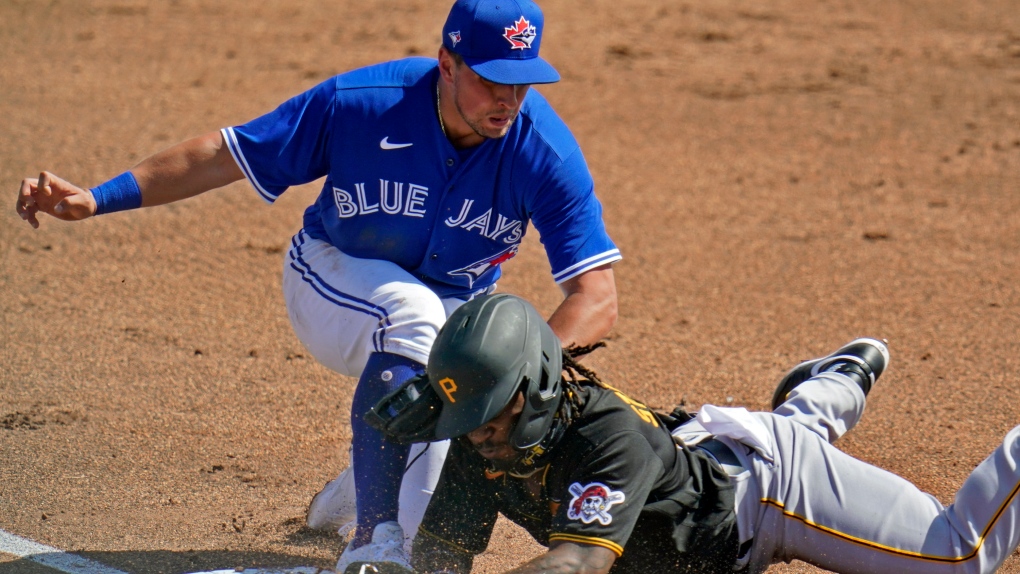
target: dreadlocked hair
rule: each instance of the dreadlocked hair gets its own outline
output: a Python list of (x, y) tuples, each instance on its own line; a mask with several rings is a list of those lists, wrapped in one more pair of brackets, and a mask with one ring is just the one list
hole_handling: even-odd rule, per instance
[(600, 341), (591, 345), (583, 346), (572, 345), (563, 349), (563, 364), (564, 370), (568, 372), (570, 382), (577, 384), (580, 383), (578, 375), (582, 376), (586, 380), (601, 385), (603, 384), (595, 372), (589, 369), (577, 361), (576, 358), (589, 354), (599, 348), (607, 347), (604, 341)]
[(605, 342), (600, 341), (594, 344), (583, 346), (572, 345), (563, 349), (563, 369), (567, 375), (563, 382), (564, 386), (564, 393), (567, 398), (560, 412), (567, 420), (572, 420), (575, 414), (579, 412), (581, 406), (579, 397), (576, 391), (585, 385), (592, 385), (605, 386), (596, 373), (578, 362), (577, 358), (589, 354), (599, 348), (607, 347)]

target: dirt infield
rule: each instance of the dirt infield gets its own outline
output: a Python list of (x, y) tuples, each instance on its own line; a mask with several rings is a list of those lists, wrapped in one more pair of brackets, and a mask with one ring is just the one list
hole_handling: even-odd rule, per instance
[[(616, 268), (622, 315), (605, 348), (587, 361), (603, 378), (655, 407), (708, 403), (766, 408), (776, 381), (791, 366), (863, 334), (889, 339), (892, 367), (871, 396), (865, 421), (838, 444), (843, 450), (904, 476), (948, 504), (967, 475), (1020, 419), (1020, 13), (1015, 0), (788, 0), (695, 2), (638, 0), (548, 1), (543, 55), (561, 71), (563, 82), (539, 88), (573, 129), (592, 169), (611, 233), (626, 257)], [(307, 2), (219, 0), (9, 0), (0, 3), (0, 360), (0, 529), (133, 573), (178, 573), (246, 566), (333, 566), (340, 539), (301, 527), (310, 496), (346, 464), (352, 382), (315, 364), (290, 330), (279, 286), (283, 252), (320, 182), (293, 189), (270, 208), (244, 182), (177, 204), (68, 224), (49, 219), (35, 232), (13, 213), (18, 182), (46, 168), (80, 185), (95, 185), (178, 140), (249, 120), (337, 72), (410, 54), (435, 56), (448, 1)], [(500, 285), (551, 312), (560, 297), (533, 231)], [(475, 571), (496, 572), (540, 550), (522, 531), (505, 527)], [(52, 571), (0, 553), (0, 573)], [(818, 572), (797, 561), (770, 572)], [(1000, 572), (1020, 573), (1020, 556), (1014, 555)]]

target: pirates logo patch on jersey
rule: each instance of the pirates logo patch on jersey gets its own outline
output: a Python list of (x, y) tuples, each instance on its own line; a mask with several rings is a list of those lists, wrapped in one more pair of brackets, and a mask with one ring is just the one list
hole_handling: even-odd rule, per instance
[(518, 49), (522, 50), (531, 48), (533, 42), (537, 36), (537, 32), (536, 27), (530, 24), (522, 15), (519, 20), (515, 22), (513, 27), (509, 27), (505, 28), (504, 37), (511, 43), (512, 49)]
[(468, 287), (470, 288), (476, 280), (489, 270), (499, 266), (502, 263), (514, 257), (517, 253), (520, 244), (515, 244), (496, 255), (461, 268), (448, 272), (449, 275), (456, 276), (464, 276), (468, 278)]
[(612, 521), (612, 516), (609, 509), (614, 505), (624, 502), (626, 495), (622, 492), (613, 490), (601, 483), (596, 482), (586, 485), (582, 485), (578, 483), (572, 483), (569, 488), (572, 498), (567, 515), (570, 520), (579, 520), (585, 524), (589, 524), (597, 520), (601, 525), (609, 525)]

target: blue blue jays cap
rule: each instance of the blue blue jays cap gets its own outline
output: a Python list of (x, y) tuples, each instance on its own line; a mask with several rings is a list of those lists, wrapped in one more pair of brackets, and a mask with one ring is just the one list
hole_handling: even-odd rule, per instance
[(443, 30), (443, 44), (449, 51), (457, 53), (473, 71), (486, 80), (500, 84), (540, 84), (557, 82), (560, 78), (558, 72), (548, 63), (539, 57), (539, 52), (544, 23), (544, 18), (541, 9), (532, 0), (457, 0), (450, 12)]

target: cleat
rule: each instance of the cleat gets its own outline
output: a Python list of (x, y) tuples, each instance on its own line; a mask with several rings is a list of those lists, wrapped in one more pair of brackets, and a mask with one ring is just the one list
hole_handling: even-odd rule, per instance
[(306, 525), (313, 530), (339, 530), (355, 522), (357, 514), (356, 495), (352, 466), (348, 466), (337, 478), (327, 483), (321, 491), (314, 496), (309, 505), (306, 515)]
[(848, 376), (860, 385), (866, 396), (889, 363), (890, 357), (886, 342), (871, 338), (859, 338), (845, 345), (830, 355), (803, 362), (788, 372), (779, 383), (773, 396), (772, 409), (776, 409), (784, 402), (795, 387), (822, 372), (831, 371), (840, 372)]
[(404, 537), (402, 529), (396, 521), (389, 521), (378, 524), (374, 529), (371, 542), (352, 550), (349, 545), (341, 554), (336, 567), (337, 574), (413, 574), (409, 558), (404, 550)]

